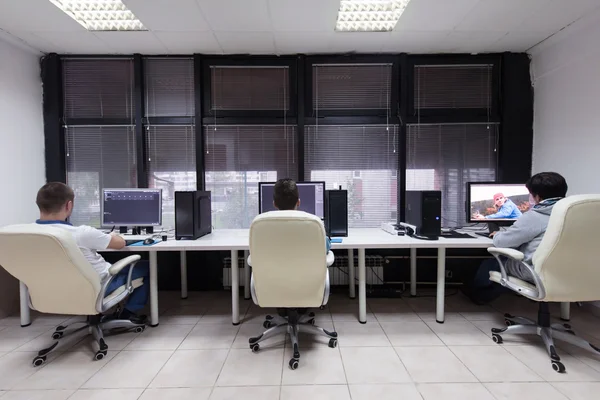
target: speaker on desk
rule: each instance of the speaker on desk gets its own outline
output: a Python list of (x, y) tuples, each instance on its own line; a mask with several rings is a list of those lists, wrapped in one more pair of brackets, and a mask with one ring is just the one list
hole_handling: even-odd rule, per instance
[(194, 240), (212, 232), (211, 199), (211, 191), (175, 191), (175, 236), (176, 240)]
[(325, 193), (324, 216), (324, 223), (327, 235), (331, 237), (348, 237), (348, 194), (347, 190), (327, 190)]

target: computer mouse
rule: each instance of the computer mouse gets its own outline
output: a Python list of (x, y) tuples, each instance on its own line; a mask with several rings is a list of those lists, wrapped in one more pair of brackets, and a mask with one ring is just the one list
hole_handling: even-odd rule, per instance
[(155, 240), (151, 238), (148, 238), (143, 241), (144, 246), (145, 245), (151, 245), (155, 243)]

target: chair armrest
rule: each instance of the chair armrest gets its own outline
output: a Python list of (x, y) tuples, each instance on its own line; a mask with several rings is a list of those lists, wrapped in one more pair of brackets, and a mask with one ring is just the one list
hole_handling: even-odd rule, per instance
[(329, 251), (326, 256), (326, 262), (328, 267), (332, 265), (333, 264), (335, 260), (334, 253), (331, 251)]
[(486, 250), (491, 254), (494, 255), (501, 255), (518, 261), (522, 261), (524, 258), (524, 254), (521, 252), (517, 250), (509, 248), (501, 248), (491, 247)]
[(119, 273), (123, 268), (132, 263), (141, 259), (141, 255), (131, 255), (114, 263), (109, 269), (109, 273), (112, 277), (113, 276)]
[(252, 266), (251, 259), (251, 255), (249, 255), (247, 259), (247, 264), (248, 266)]

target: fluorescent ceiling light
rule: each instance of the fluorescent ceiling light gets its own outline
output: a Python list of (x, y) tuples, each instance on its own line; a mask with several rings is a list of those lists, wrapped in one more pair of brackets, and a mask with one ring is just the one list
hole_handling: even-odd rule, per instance
[(88, 30), (93, 31), (136, 31), (147, 30), (129, 9), (125, 6), (121, 0), (48, 0)]
[(347, 31), (354, 32), (358, 31), (371, 32), (385, 32), (393, 30), (403, 12), (410, 0), (341, 0), (335, 31)]

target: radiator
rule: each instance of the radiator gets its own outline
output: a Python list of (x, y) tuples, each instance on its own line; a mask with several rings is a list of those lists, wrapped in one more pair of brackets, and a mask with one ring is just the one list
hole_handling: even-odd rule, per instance
[[(383, 285), (383, 268), (384, 258), (380, 256), (366, 256), (365, 260), (366, 270), (366, 284), (371, 285)], [(333, 265), (329, 269), (330, 284), (334, 286), (349, 285), (348, 264), (348, 256), (337, 256)], [(223, 260), (223, 276), (222, 280), (224, 288), (231, 289), (231, 258), (228, 257)], [(245, 260), (241, 256), (238, 261), (240, 287), (244, 287), (245, 283), (244, 276)], [(358, 257), (354, 256), (354, 262), (355, 278), (357, 283), (358, 277)]]

